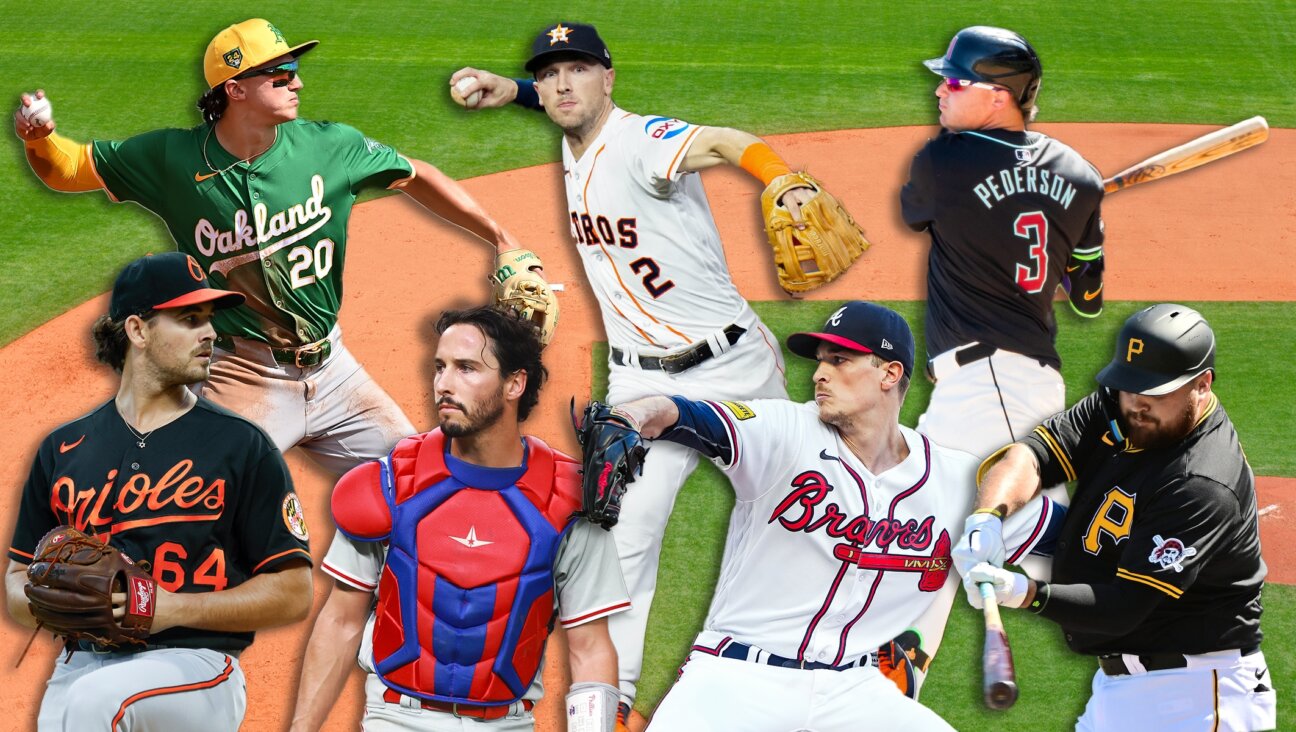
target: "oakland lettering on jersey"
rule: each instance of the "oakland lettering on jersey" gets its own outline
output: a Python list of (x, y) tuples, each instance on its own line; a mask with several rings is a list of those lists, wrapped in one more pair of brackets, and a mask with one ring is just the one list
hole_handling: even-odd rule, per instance
[[(259, 203), (253, 206), (253, 217), (254, 227), (249, 225), (247, 212), (243, 209), (235, 211), (233, 229), (221, 230), (205, 218), (200, 219), (195, 228), (195, 245), (202, 254), (209, 257), (237, 252), (245, 248), (267, 243), (278, 237), (295, 234), (292, 238), (277, 244), (284, 245), (291, 243), (313, 232), (330, 220), (332, 215), (331, 208), (323, 205), (324, 183), (323, 177), (317, 174), (311, 177), (311, 196), (300, 204), (294, 204), (271, 216), (265, 204)], [(312, 222), (316, 222), (303, 232), (296, 230)]]
[[(101, 487), (92, 486), (78, 488), (72, 478), (65, 476), (56, 480), (51, 489), (51, 508), (56, 515), (69, 517), (71, 525), (82, 531), (106, 527), (111, 534), (141, 525), (175, 521), (216, 520), (222, 515), (225, 504), (225, 480), (221, 477), (209, 482), (200, 476), (190, 476), (194, 461), (183, 458), (155, 481), (146, 473), (136, 473), (127, 479), (114, 491), (118, 472), (115, 468), (107, 472), (105, 484)], [(137, 513), (147, 516), (140, 522), (131, 521), (130, 517)], [(171, 515), (160, 517), (155, 514), (172, 508)]]
[(791, 480), (793, 490), (776, 506), (767, 523), (779, 522), (788, 531), (810, 533), (821, 530), (831, 537), (840, 538), (863, 545), (874, 545), (883, 549), (893, 542), (901, 549), (925, 550), (931, 543), (934, 517), (928, 516), (920, 523), (912, 518), (904, 522), (893, 518), (872, 519), (866, 515), (851, 517), (835, 502), (824, 503), (829, 493), (835, 489), (821, 472), (815, 471), (804, 471)]
[(1076, 195), (1076, 188), (1068, 179), (1047, 170), (1028, 166), (1003, 169), (986, 177), (983, 181), (974, 186), (973, 191), (987, 209), (991, 209), (997, 203), (1017, 194), (1028, 193), (1044, 195), (1058, 202), (1064, 209), (1068, 209)]

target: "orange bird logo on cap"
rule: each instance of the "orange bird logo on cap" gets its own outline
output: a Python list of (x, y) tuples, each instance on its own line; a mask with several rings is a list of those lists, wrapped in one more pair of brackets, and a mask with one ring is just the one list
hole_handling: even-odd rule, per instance
[(195, 258), (190, 255), (187, 255), (187, 263), (189, 272), (195, 281), (201, 282), (205, 276), (203, 271), (200, 265)]
[(556, 27), (547, 33), (551, 39), (550, 46), (554, 45), (559, 42), (568, 43), (570, 42), (569, 36), (573, 29), (564, 26), (560, 23)]

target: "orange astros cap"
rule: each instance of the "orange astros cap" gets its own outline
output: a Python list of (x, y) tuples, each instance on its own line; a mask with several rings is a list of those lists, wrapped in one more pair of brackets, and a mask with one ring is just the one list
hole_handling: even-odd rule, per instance
[(216, 35), (208, 45), (204, 57), (204, 75), (209, 87), (214, 88), (243, 72), (253, 69), (281, 56), (288, 55), (297, 58), (315, 47), (320, 41), (311, 40), (299, 45), (290, 47), (281, 31), (266, 19), (254, 18), (229, 26)]

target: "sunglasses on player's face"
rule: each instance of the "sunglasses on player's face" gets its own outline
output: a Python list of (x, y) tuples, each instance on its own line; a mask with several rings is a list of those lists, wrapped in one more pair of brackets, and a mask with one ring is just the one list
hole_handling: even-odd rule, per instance
[(947, 77), (943, 80), (947, 88), (952, 91), (961, 91), (970, 87), (978, 87), (993, 90), (999, 90), (1010, 91), (1005, 87), (972, 80), (965, 80)]
[(286, 78), (276, 79), (271, 83), (275, 87), (285, 87), (295, 79), (299, 66), (298, 60), (294, 59), (276, 66), (251, 70), (235, 77), (240, 80), (252, 78), (258, 76), (276, 76), (282, 74), (287, 74)]

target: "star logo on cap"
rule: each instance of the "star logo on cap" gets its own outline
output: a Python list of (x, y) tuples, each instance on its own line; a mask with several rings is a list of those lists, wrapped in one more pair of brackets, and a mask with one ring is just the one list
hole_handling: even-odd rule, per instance
[(475, 526), (471, 526), (466, 537), (458, 537), (450, 536), (450, 538), (469, 548), (474, 548), (496, 543), (492, 541), (479, 540), (476, 535)]
[(552, 46), (559, 42), (566, 43), (570, 43), (569, 36), (573, 29), (564, 26), (560, 23), (547, 33), (551, 39), (549, 45)]

